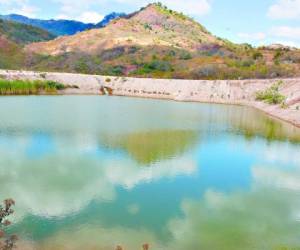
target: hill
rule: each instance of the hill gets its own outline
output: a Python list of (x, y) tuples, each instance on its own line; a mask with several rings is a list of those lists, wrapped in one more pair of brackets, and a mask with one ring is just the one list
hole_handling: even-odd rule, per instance
[(0, 19), (0, 35), (5, 37), (10, 40), (16, 43), (21, 45), (30, 43), (35, 42), (45, 41), (49, 40), (54, 39), (55, 36), (48, 32), (39, 28), (34, 27), (29, 25), (22, 24), (15, 22), (11, 21), (3, 20)]
[(103, 20), (97, 24), (87, 23), (71, 20), (46, 20), (29, 18), (25, 16), (15, 14), (5, 15), (0, 16), (3, 19), (25, 24), (40, 28), (48, 31), (56, 36), (72, 35), (83, 31), (95, 28), (100, 28), (105, 26), (112, 20), (124, 15), (126, 14), (114, 12), (106, 16), (105, 16)]
[(212, 35), (201, 25), (189, 18), (180, 14), (164, 8), (157, 4), (151, 4), (140, 11), (114, 21), (102, 29), (95, 29), (79, 33), (73, 36), (59, 38), (47, 43), (32, 44), (28, 49), (36, 52), (45, 54), (54, 55), (70, 52), (79, 51), (89, 54), (93, 54), (105, 50), (123, 46), (163, 46), (192, 51), (196, 51), (204, 44), (209, 44), (222, 45), (224, 42)]
[(23, 49), (24, 45), (29, 43), (50, 40), (55, 36), (46, 31), (29, 25), (26, 25), (11, 21), (8, 21), (0, 19), (0, 68), (5, 69), (19, 69), (25, 67), (25, 53)]
[(22, 52), (22, 47), (14, 42), (8, 39), (3, 35), (0, 34), (0, 68), (3, 69), (21, 69), (24, 64), (25, 55), (23, 51)]

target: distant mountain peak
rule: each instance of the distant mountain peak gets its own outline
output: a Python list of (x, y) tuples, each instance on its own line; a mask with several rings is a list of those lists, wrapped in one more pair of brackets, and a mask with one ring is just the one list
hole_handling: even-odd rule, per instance
[(124, 13), (112, 12), (110, 14), (106, 15), (103, 19), (102, 21), (95, 25), (95, 28), (100, 28), (104, 27), (110, 23), (110, 21), (114, 20), (121, 17), (125, 17), (127, 14)]

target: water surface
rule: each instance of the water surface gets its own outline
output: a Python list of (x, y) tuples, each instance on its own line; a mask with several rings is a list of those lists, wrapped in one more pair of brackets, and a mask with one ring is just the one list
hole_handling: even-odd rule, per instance
[(20, 236), (19, 249), (59, 249), (74, 250), (115, 249), (116, 245), (122, 245), (125, 249), (140, 250), (143, 243), (150, 243), (151, 249), (168, 250), (300, 249), (300, 131), (291, 125), (271, 119), (260, 112), (246, 107), (122, 98), (89, 96), (37, 97), (0, 97), (0, 198), (13, 197), (17, 203), (12, 231)]

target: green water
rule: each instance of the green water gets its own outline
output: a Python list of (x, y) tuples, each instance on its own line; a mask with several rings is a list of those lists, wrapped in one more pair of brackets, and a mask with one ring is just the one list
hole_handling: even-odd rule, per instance
[(276, 121), (255, 110), (244, 107), (108, 97), (87, 96), (41, 97), (0, 97), (0, 199), (11, 197), (17, 201), (11, 231), (19, 235), (18, 249), (114, 250), (118, 244), (129, 250), (140, 250), (143, 243), (150, 243), (150, 249), (171, 250), (300, 249), (300, 130), (288, 124)]

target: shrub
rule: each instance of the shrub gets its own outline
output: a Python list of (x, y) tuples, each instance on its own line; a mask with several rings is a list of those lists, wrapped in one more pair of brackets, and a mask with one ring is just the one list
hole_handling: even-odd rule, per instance
[(116, 65), (118, 66), (114, 66), (111, 70), (112, 75), (122, 75), (123, 73), (124, 67), (120, 65)]
[(278, 82), (274, 84), (269, 88), (263, 91), (258, 91), (256, 94), (256, 100), (263, 101), (270, 104), (283, 104), (286, 99), (286, 97), (278, 92), (280, 87), (283, 83), (282, 81), (278, 81)]
[(190, 53), (186, 52), (180, 55), (180, 57), (181, 60), (188, 60), (192, 59), (192, 55)]
[(165, 61), (163, 61), (155, 60), (150, 63), (151, 64), (146, 64), (146, 68), (147, 67), (152, 70), (165, 71), (163, 72), (170, 71), (172, 70), (172, 67), (170, 63)]
[(147, 23), (145, 23), (144, 26), (145, 29), (148, 30), (152, 30), (152, 27)]
[(203, 79), (201, 78), (207, 78), (216, 77), (220, 71), (219, 67), (217, 65), (213, 64), (208, 64), (203, 66), (194, 73), (196, 79), (197, 78)]
[(76, 72), (83, 73), (89, 73), (89, 68), (87, 62), (83, 59), (79, 59), (75, 64), (75, 68)]
[(123, 47), (117, 47), (115, 48), (106, 50), (101, 53), (101, 59), (104, 61), (120, 58), (118, 57), (122, 56), (125, 52), (125, 48)]
[(176, 56), (176, 52), (174, 50), (171, 50), (168, 52), (168, 56), (172, 57)]
[(254, 53), (252, 57), (255, 61), (256, 60), (263, 58), (263, 54), (260, 52), (258, 51)]

